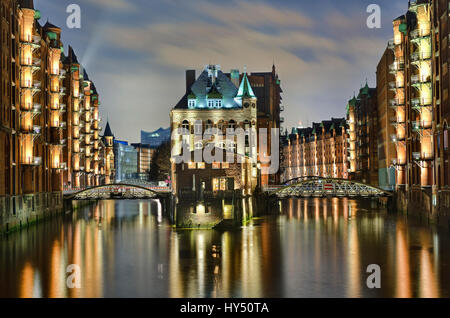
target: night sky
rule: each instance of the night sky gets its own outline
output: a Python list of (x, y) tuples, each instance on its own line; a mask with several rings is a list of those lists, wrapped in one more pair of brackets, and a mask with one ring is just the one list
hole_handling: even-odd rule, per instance
[[(117, 138), (134, 142), (139, 142), (141, 128), (148, 131), (169, 126), (169, 112), (185, 92), (185, 69), (202, 69), (207, 64), (220, 64), (226, 73), (233, 68), (243, 70), (246, 65), (248, 72), (270, 71), (274, 60), (277, 67), (283, 89), (283, 104), (287, 110), (283, 115), (286, 119), (285, 127), (297, 126), (301, 122), (306, 125), (332, 117), (344, 117), (346, 102), (368, 80), (370, 87), (376, 86), (376, 67), (392, 34), (392, 20), (406, 12), (408, 0), (276, 0), (268, 1), (133, 0), (35, 0), (35, 7), (42, 12), (41, 24), (48, 20), (62, 28), (62, 39), (67, 49), (68, 43), (74, 47), (79, 59), (96, 85), (101, 99), (101, 117), (110, 121), (111, 127)], [(66, 24), (66, 7), (72, 3), (80, 4), (82, 11), (82, 29), (67, 29)], [(369, 29), (366, 25), (366, 7), (373, 2), (382, 7), (382, 29)]]

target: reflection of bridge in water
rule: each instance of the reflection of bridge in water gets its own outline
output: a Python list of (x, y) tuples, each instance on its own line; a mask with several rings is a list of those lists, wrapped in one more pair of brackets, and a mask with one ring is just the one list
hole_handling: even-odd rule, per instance
[(126, 200), (153, 199), (165, 198), (170, 194), (171, 190), (169, 187), (158, 187), (142, 184), (134, 184), (119, 183), (115, 184), (111, 184), (92, 187), (77, 191), (64, 191), (64, 200), (91, 200), (122, 199)]
[(303, 177), (290, 180), (284, 186), (277, 186), (265, 189), (265, 192), (280, 198), (295, 197), (362, 197), (388, 197), (392, 195), (391, 193), (370, 185), (346, 179), (340, 179), (316, 177)]

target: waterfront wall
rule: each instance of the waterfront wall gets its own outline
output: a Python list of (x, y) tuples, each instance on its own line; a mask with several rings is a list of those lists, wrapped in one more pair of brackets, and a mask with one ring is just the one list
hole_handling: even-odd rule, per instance
[(410, 189), (398, 189), (395, 193), (394, 202), (396, 210), (400, 212), (419, 219), (426, 219), (429, 223), (445, 228), (450, 229), (450, 191), (445, 190), (443, 191), (433, 192), (432, 188), (411, 187)]
[(177, 228), (184, 229), (206, 229), (219, 228), (240, 227), (254, 217), (260, 214), (261, 207), (268, 207), (262, 201), (266, 202), (267, 198), (261, 198), (257, 196), (242, 196), (236, 194), (228, 196), (224, 195), (213, 198), (206, 198), (200, 201), (196, 200), (183, 200), (174, 196), (171, 200), (170, 205), (170, 213), (172, 222)]
[(4, 234), (10, 232), (21, 229), (21, 228), (37, 222), (52, 215), (62, 212), (64, 207), (63, 192), (54, 192), (52, 193), (44, 193), (15, 196), (4, 196), (0, 197), (0, 234)]

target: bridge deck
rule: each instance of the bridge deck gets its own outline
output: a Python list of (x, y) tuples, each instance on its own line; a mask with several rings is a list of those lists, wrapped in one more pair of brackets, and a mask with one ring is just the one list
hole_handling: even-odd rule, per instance
[(294, 197), (352, 197), (387, 197), (392, 195), (392, 194), (376, 187), (355, 181), (344, 179), (338, 179), (314, 177), (308, 177), (291, 180), (286, 184), (281, 186), (271, 186), (264, 189), (263, 191), (279, 198)]
[(160, 187), (130, 184), (108, 184), (84, 189), (80, 190), (76, 189), (67, 189), (63, 192), (65, 200), (88, 200), (111, 199), (147, 199), (165, 197), (171, 193), (171, 188), (167, 187)]

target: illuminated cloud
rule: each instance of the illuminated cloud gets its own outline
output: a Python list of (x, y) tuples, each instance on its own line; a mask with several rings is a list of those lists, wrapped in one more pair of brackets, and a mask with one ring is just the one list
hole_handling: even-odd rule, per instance
[[(169, 125), (169, 111), (184, 93), (184, 70), (193, 68), (200, 70), (206, 63), (220, 64), (225, 71), (246, 66), (249, 71), (270, 71), (274, 60), (279, 73), (284, 91), (283, 102), (286, 107), (286, 127), (295, 126), (300, 120), (306, 125), (311, 122), (345, 115), (345, 103), (367, 78), (371, 86), (375, 86), (375, 69), (392, 33), (392, 19), (404, 12), (392, 9), (391, 1), (380, 0), (383, 11), (391, 14), (383, 16), (383, 30), (370, 30), (365, 27), (366, 8), (370, 1), (339, 1), (339, 5), (330, 0), (304, 1), (283, 0), (272, 2), (235, 0), (226, 2), (165, 0), (115, 0), (113, 6), (118, 9), (116, 14), (105, 16), (86, 31), (95, 36), (79, 45), (80, 57), (89, 56), (89, 74), (95, 81), (101, 95), (105, 117), (109, 117), (115, 133), (122, 139), (138, 141), (140, 129), (152, 130)], [(91, 24), (98, 20), (98, 12), (89, 8), (99, 8), (99, 3), (103, 1), (112, 6), (110, 1), (84, 0), (82, 9), (89, 14), (86, 18)], [(70, 35), (64, 40), (69, 42), (73, 38), (80, 44), (80, 33), (62, 31)], [(122, 14), (120, 8), (124, 3), (139, 9)], [(50, 0), (37, 0), (38, 6)]]

